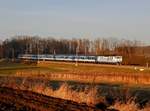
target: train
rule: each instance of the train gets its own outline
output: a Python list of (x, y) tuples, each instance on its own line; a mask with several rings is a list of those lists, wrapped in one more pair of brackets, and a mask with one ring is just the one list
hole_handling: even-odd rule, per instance
[(51, 54), (37, 54), (39, 55), (35, 54), (22, 54), (17, 57), (21, 60), (28, 60), (43, 61), (63, 61), (78, 62), (94, 63), (99, 63), (114, 64), (121, 64), (123, 59), (123, 57), (121, 56), (110, 56), (112, 55), (108, 56), (95, 56), (91, 55), (93, 56), (89, 55), (69, 55), (57, 54), (59, 55)]

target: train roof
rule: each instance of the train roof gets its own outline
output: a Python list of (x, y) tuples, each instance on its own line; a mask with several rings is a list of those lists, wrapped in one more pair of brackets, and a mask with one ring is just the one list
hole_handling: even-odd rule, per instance
[[(59, 56), (75, 56), (77, 55), (75, 54), (21, 54), (18, 56), (27, 55), (25, 56), (34, 55), (32, 56), (41, 55), (51, 55), (54, 56), (52, 55)], [(78, 54), (77, 56), (87, 56), (91, 57), (98, 56), (122, 56), (120, 55), (90, 55)]]

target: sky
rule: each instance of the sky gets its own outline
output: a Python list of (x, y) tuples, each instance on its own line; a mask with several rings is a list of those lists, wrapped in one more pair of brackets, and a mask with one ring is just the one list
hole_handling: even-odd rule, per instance
[(0, 0), (0, 39), (3, 39), (17, 35), (32, 35), (30, 36), (38, 35), (44, 37), (50, 36), (54, 37), (63, 38), (90, 38), (90, 39), (99, 37), (104, 38), (108, 38), (110, 37), (122, 39), (122, 38), (127, 39), (144, 41), (146, 43), (150, 43), (150, 0)]

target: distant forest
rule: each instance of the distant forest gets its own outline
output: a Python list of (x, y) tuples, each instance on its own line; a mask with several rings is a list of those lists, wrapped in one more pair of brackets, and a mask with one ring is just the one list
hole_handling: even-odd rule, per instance
[(43, 38), (35, 36), (17, 36), (10, 39), (6, 39), (6, 40), (0, 42), (0, 59), (4, 58), (7, 59), (13, 59), (11, 58), (17, 59), (18, 55), (21, 54), (69, 54), (75, 54), (77, 53), (81, 55), (119, 55), (123, 56), (123, 64), (140, 65), (145, 65), (149, 63), (150, 65), (150, 46), (142, 46), (140, 42), (138, 41), (124, 40), (120, 40), (113, 38), (98, 38), (93, 40), (85, 39), (63, 39), (47, 38)]

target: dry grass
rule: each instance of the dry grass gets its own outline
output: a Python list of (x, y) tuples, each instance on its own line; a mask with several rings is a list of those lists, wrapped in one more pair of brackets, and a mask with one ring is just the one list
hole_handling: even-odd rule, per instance
[(115, 103), (114, 106), (111, 106), (115, 109), (119, 109), (121, 111), (139, 111), (139, 110), (136, 104), (132, 101), (133, 102), (127, 102), (126, 104), (118, 102)]
[[(36, 84), (32, 84), (27, 82), (29, 81), (27, 79), (23, 79), (21, 83), (20, 84), (16, 84), (16, 81), (12, 79), (11, 81), (9, 78), (4, 79), (6, 80), (0, 81), (0, 86), (3, 87), (9, 87), (17, 89), (26, 90), (27, 90), (38, 93), (45, 95), (54, 97), (59, 98), (60, 98), (73, 101), (80, 103), (86, 103), (86, 104), (94, 106), (99, 103), (100, 103), (104, 102), (102, 103), (106, 104), (106, 102), (105, 98), (103, 97), (98, 96), (98, 92), (97, 87), (93, 86), (90, 88), (88, 88), (88, 87), (83, 90), (78, 90), (80, 91), (74, 90), (66, 83), (63, 83), (59, 88), (54, 90), (52, 87), (48, 86), (45, 85), (47, 84), (43, 82)], [(111, 109), (114, 108), (114, 109), (118, 109), (120, 111), (149, 111), (150, 107), (150, 105), (145, 106), (145, 108), (141, 109), (140, 110), (138, 106), (133, 100), (129, 99), (130, 100), (126, 100), (126, 102), (118, 101), (115, 102), (114, 105), (108, 107), (107, 104), (106, 106)]]
[(54, 80), (60, 80), (67, 81), (65, 80), (76, 81), (90, 83), (95, 79), (95, 83), (100, 83), (104, 82), (113, 83), (122, 83), (127, 84), (150, 85), (150, 74), (142, 74), (141, 72), (141, 74), (119, 73), (97, 73), (95, 72), (91, 73), (84, 71), (86, 72), (80, 72), (82, 71), (76, 72), (69, 72), (71, 73), (63, 72), (56, 72), (58, 73), (53, 72), (53, 73), (44, 71), (38, 72), (40, 71), (18, 71), (15, 76), (24, 77), (37, 77), (49, 79)]
[(39, 93), (45, 95), (54, 97), (58, 98), (67, 99), (65, 100), (70, 100), (80, 103), (85, 103), (89, 105), (92, 105), (97, 103), (102, 98), (96, 98), (97, 92), (96, 88), (90, 89), (86, 89), (83, 91), (77, 91), (70, 88), (68, 84), (65, 83), (63, 84), (58, 88), (60, 89), (54, 90), (50, 87), (46, 87), (44, 84), (38, 85), (34, 85), (33, 87), (29, 88), (28, 89), (28, 90)]
[(125, 104), (126, 103), (122, 103), (118, 101), (119, 102), (114, 102), (116, 103), (112, 106), (111, 107), (111, 108), (118, 109), (120, 111), (150, 111), (150, 105), (145, 106), (144, 108), (140, 109), (137, 104), (133, 101), (129, 101)]

